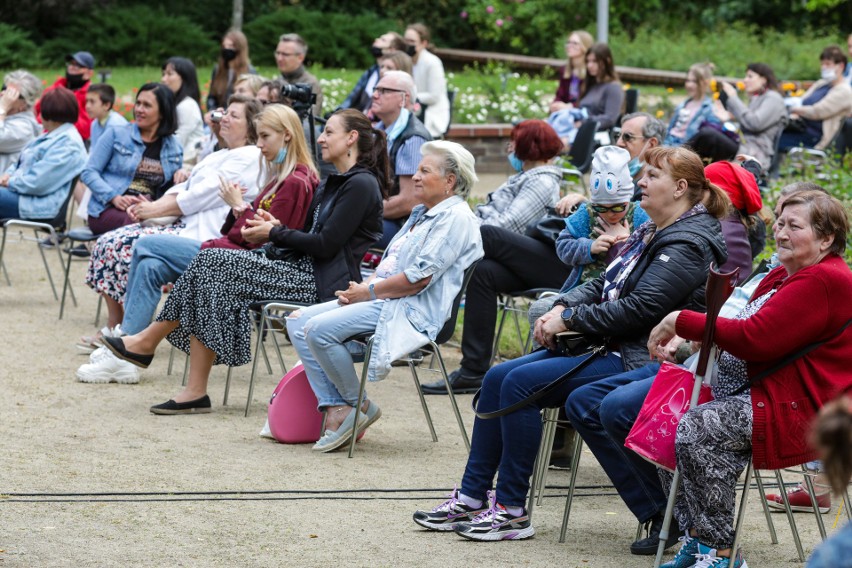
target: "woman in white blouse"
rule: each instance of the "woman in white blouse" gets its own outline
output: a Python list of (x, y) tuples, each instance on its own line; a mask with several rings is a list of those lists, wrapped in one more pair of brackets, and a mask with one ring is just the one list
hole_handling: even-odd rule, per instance
[(204, 127), (203, 118), (200, 106), (200, 91), (198, 83), (196, 68), (190, 60), (180, 57), (172, 57), (162, 66), (162, 81), (175, 95), (177, 105), (176, 109), (178, 121), (178, 128), (175, 134), (184, 150), (183, 161), (184, 165), (191, 165), (196, 162), (201, 143), (204, 138)]
[(428, 29), (423, 23), (416, 23), (408, 26), (404, 36), (405, 41), (408, 46), (408, 52), (414, 62), (413, 73), (419, 102), (426, 107), (423, 122), (426, 127), (434, 138), (442, 138), (449, 126), (450, 118), (450, 105), (447, 93), (447, 85), (443, 65), (440, 59), (428, 50), (430, 34)]

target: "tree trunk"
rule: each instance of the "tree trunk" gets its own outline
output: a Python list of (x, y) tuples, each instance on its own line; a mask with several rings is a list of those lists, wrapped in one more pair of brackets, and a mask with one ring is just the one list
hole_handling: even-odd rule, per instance
[(243, 0), (233, 0), (232, 27), (233, 29), (237, 30), (241, 30), (243, 22)]

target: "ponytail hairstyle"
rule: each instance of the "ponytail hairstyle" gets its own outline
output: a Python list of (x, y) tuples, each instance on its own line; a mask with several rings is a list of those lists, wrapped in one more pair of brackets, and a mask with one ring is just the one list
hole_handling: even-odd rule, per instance
[(834, 492), (841, 496), (852, 478), (852, 399), (848, 390), (845, 395), (827, 404), (822, 408), (814, 425), (811, 436), (811, 442), (821, 453), (825, 473)]
[(272, 164), (260, 156), (262, 175), (266, 178), (263, 184), (258, 184), (263, 187), (275, 179), (277, 185), (283, 183), (285, 179), (291, 175), (298, 165), (304, 165), (318, 177), (318, 173), (310, 153), (301, 122), (297, 114), (291, 107), (281, 104), (268, 104), (256, 119), (256, 129), (259, 130), (261, 125), (267, 127), (279, 134), (289, 133), (291, 138), (287, 145), (287, 156), (282, 164)]
[(352, 109), (343, 109), (335, 112), (332, 116), (339, 116), (345, 130), (349, 132), (354, 131), (358, 133), (356, 148), (358, 154), (356, 164), (368, 169), (377, 178), (383, 197), (387, 199), (389, 189), (393, 183), (390, 169), (386, 134), (382, 131), (374, 129), (370, 121), (362, 112)]
[(663, 170), (676, 180), (684, 179), (687, 183), (686, 197), (691, 207), (700, 202), (704, 204), (710, 214), (719, 219), (726, 217), (730, 212), (733, 206), (726, 192), (707, 179), (704, 170), (704, 165), (700, 157), (693, 151), (683, 147), (659, 146), (646, 150), (644, 157), (645, 162), (655, 168)]

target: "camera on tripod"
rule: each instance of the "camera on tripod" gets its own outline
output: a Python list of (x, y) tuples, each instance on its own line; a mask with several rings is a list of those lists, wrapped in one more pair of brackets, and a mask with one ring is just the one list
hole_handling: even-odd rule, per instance
[(294, 103), (313, 104), (316, 100), (316, 95), (313, 93), (310, 85), (306, 83), (297, 83), (295, 84), (286, 84), (282, 85), (280, 93), (282, 98), (288, 98)]

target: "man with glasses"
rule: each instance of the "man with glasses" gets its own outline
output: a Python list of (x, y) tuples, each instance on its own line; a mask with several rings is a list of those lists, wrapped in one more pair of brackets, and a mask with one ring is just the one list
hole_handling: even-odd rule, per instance
[[(80, 51), (66, 56), (66, 77), (60, 77), (52, 86), (47, 88), (44, 92), (60, 87), (65, 87), (73, 92), (78, 102), (78, 119), (74, 125), (87, 146), (90, 138), (90, 127), (92, 119), (86, 112), (86, 95), (94, 72), (95, 60), (91, 53), (84, 51)], [(40, 100), (35, 106), (35, 116), (40, 117)]]
[(420, 151), (422, 144), (432, 139), (430, 133), (411, 110), (416, 99), (416, 90), (413, 79), (409, 74), (401, 71), (389, 71), (379, 81), (373, 91), (371, 110), (374, 116), (380, 120), (376, 128), (385, 132), (388, 139), (387, 143), (390, 161), (394, 176), (394, 184), (389, 196), (383, 203), (384, 231), (382, 239), (376, 244), (376, 248), (385, 248), (407, 219), (413, 207), (418, 203), (414, 195), (414, 184), (412, 179), (421, 158)]
[[(274, 53), (277, 66), (281, 74), (282, 81), (286, 84), (306, 83), (311, 85), (311, 91), (317, 95), (316, 102), (313, 106), (312, 112), (316, 116), (321, 116), (322, 104), (322, 89), (317, 78), (306, 70), (303, 64), (308, 50), (308, 46), (302, 37), (294, 33), (280, 35), (278, 44)], [(281, 101), (286, 104), (292, 104), (287, 98)]]

